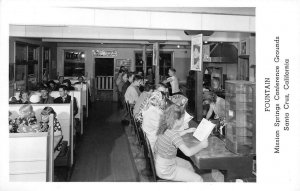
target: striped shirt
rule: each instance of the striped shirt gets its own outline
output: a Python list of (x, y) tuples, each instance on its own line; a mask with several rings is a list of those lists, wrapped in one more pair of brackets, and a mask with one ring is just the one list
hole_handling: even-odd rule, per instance
[(158, 136), (154, 149), (156, 154), (163, 158), (170, 159), (176, 158), (177, 150), (179, 147), (179, 146), (183, 144), (183, 140), (181, 136), (176, 132), (172, 130), (167, 129), (164, 134)]

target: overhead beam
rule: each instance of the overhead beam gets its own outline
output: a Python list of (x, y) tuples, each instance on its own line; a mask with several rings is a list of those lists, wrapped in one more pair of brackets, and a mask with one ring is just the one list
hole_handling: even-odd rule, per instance
[(210, 14), (184, 13), (163, 12), (143, 11), (113, 10), (106, 10), (94, 8), (75, 8), (53, 7), (35, 7), (37, 6), (23, 8), (23, 6), (8, 6), (7, 16), (9, 24), (22, 25), (31, 25), (54, 26), (90, 26), (113, 27), (149, 29), (189, 30), (200, 30), (223, 31), (250, 32), (255, 32), (255, 16), (226, 15)]

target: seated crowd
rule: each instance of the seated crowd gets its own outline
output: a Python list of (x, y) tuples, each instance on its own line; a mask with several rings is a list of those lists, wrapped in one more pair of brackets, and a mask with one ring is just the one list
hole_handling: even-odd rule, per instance
[[(72, 85), (70, 80), (69, 79), (65, 79), (63, 78), (65, 77), (61, 76), (59, 77), (59, 81), (57, 84), (52, 80), (45, 82), (45, 78), (38, 86), (39, 88), (38, 93), (35, 91), (31, 92), (27, 90), (22, 90), (20, 91), (18, 99), (14, 96), (10, 98), (9, 103), (10, 104), (41, 104), (64, 103), (70, 103), (71, 101), (71, 97), (68, 93), (68, 91), (74, 91), (75, 89)], [(73, 97), (73, 103), (74, 127), (75, 132), (79, 133), (80, 131), (80, 123), (79, 119), (75, 118), (78, 112), (78, 108), (77, 101), (75, 97)], [(53, 91), (58, 91), (60, 95), (56, 98), (54, 98), (49, 94)], [(78, 84), (85, 83), (83, 78), (81, 75), (79, 78), (78, 76), (78, 81), (73, 85)], [(20, 131), (14, 130), (9, 131), (12, 132), (16, 133)], [(13, 129), (14, 129), (19, 125), (15, 125), (19, 123), (13, 123), (15, 124)], [(34, 130), (35, 128), (31, 131), (41, 131), (39, 130)], [(28, 123), (27, 121), (26, 124)]]
[[(143, 131), (150, 144), (151, 149), (153, 153), (155, 161), (156, 175), (163, 179), (177, 181), (203, 181), (200, 175), (196, 173), (191, 163), (177, 156), (177, 150), (179, 149), (185, 155), (189, 157), (195, 154), (208, 146), (208, 141), (204, 140), (197, 145), (189, 148), (183, 141), (182, 136), (188, 133), (194, 132), (197, 128), (188, 128), (184, 130), (181, 127), (189, 124), (184, 124), (185, 107), (188, 101), (186, 97), (182, 95), (178, 86), (178, 80), (175, 74), (176, 70), (171, 68), (168, 73), (171, 77), (155, 86), (147, 82), (144, 85), (144, 90), (141, 94), (139, 86), (143, 83), (141, 76), (122, 71), (118, 85), (119, 104), (123, 104), (118, 108), (123, 108), (123, 112), (125, 112), (123, 121), (128, 119), (125, 107), (126, 102), (129, 103), (130, 107), (133, 111), (133, 116), (138, 123), (140, 124)], [(169, 96), (169, 91), (165, 83), (171, 83), (171, 96)]]

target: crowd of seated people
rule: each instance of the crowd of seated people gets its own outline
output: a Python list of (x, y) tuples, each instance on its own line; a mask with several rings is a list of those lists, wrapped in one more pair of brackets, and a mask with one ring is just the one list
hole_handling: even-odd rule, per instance
[[(136, 121), (141, 124), (141, 128), (148, 140), (152, 151), (154, 155), (157, 176), (164, 179), (176, 181), (203, 181), (200, 175), (194, 172), (194, 170), (190, 162), (178, 157), (177, 152), (178, 149), (187, 156), (192, 156), (209, 145), (206, 139), (195, 146), (189, 148), (183, 141), (181, 137), (185, 134), (194, 132), (196, 128), (188, 128), (184, 130), (178, 131), (184, 125), (183, 120), (185, 113), (185, 108), (188, 100), (179, 89), (178, 80), (176, 76), (176, 70), (171, 68), (169, 71), (170, 78), (156, 85), (155, 89), (150, 83), (145, 83), (143, 92), (139, 93), (139, 85), (142, 84), (142, 79), (139, 75), (135, 75), (131, 73), (124, 72), (121, 74), (122, 78), (118, 83), (118, 92), (122, 89), (121, 96), (121, 103), (126, 104), (127, 101), (133, 110), (133, 115)], [(171, 85), (170, 97), (166, 83), (170, 83)]]
[[(46, 82), (46, 78), (45, 80), (44, 78), (42, 82), (38, 84), (39, 88), (38, 93), (39, 91), (39, 95), (36, 91), (21, 90), (19, 94), (19, 99), (18, 99), (14, 96), (10, 98), (9, 103), (10, 104), (42, 104), (63, 103), (70, 103), (71, 101), (71, 96), (67, 94), (69, 93), (67, 92), (75, 90), (71, 83), (72, 82), (68, 79), (64, 79), (64, 78), (65, 77), (61, 76), (59, 77), (59, 81), (57, 84), (52, 80)], [(73, 104), (74, 124), (75, 130), (78, 134), (80, 131), (80, 120), (74, 117), (76, 116), (78, 112), (78, 108), (77, 101), (75, 97), (73, 97)], [(55, 99), (49, 95), (53, 91), (58, 91), (59, 93), (59, 97), (55, 98)], [(83, 77), (78, 77), (78, 82), (75, 83), (79, 84), (84, 83)]]
[(40, 123), (37, 123), (37, 119), (33, 110), (33, 108), (31, 104), (24, 104), (20, 106), (19, 111), (19, 116), (14, 119), (11, 118), (11, 112), (9, 112), (9, 132), (12, 133), (18, 133), (39, 132), (47, 132), (49, 128), (49, 119), (50, 113), (54, 115), (53, 123), (54, 121), (54, 135), (57, 136), (62, 134), (62, 132), (60, 124), (56, 117), (56, 114), (52, 107), (45, 107), (41, 112), (41, 116)]

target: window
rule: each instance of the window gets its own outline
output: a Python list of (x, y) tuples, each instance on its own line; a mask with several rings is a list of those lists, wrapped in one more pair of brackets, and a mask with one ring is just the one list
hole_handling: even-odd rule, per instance
[(85, 74), (85, 53), (81, 51), (75, 50), (66, 50), (64, 54), (64, 76), (84, 76)]
[[(161, 77), (167, 77), (168, 75), (168, 69), (172, 67), (172, 52), (160, 52), (159, 57), (159, 67), (160, 65), (159, 73)], [(142, 52), (136, 52), (135, 55), (135, 59), (136, 71), (143, 71), (143, 65)], [(152, 68), (152, 52), (148, 52), (146, 53), (147, 61), (147, 70), (150, 68)]]

